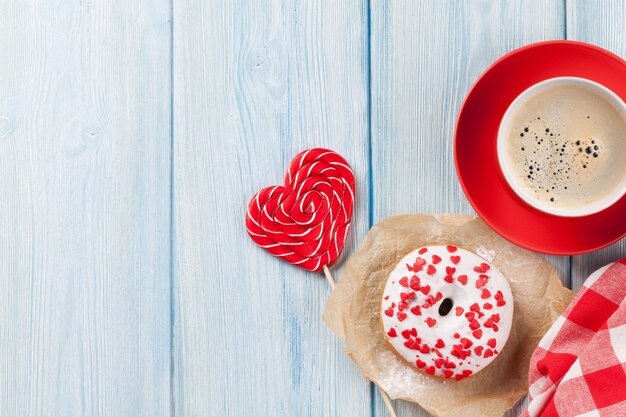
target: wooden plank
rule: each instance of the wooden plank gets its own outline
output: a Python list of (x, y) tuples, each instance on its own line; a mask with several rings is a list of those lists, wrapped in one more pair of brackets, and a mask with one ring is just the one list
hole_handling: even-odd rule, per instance
[(0, 405), (0, 416), (169, 416), (171, 408), (170, 365), (170, 199), (170, 75), (169, 10), (167, 0), (139, 0), (131, 2), (115, 0), (104, 2), (1, 2), (0, 7), (0, 169)]
[[(563, 38), (563, 1), (462, 2), (442, 1), (393, 1), (373, 0), (371, 11), (371, 34), (372, 78), (371, 89), (372, 115), (373, 215), (375, 222), (388, 216), (401, 213), (432, 212), (471, 213), (471, 208), (458, 184), (453, 161), (453, 132), (457, 113), (462, 101), (473, 82), (493, 61), (508, 51), (525, 44), (546, 39)], [(420, 407), (397, 400), (398, 416), (427, 416)], [(569, 258), (550, 257), (564, 281), (568, 280)], [(375, 397), (375, 416), (388, 416), (380, 397)], [(518, 415), (521, 405), (510, 415)]]
[(320, 317), (330, 291), (322, 274), (311, 274), (281, 262), (254, 245), (245, 233), (244, 216), (248, 200), (262, 187), (281, 182), (291, 158), (307, 147), (329, 147), (344, 155), (356, 170), (358, 186), (356, 214), (346, 253), (350, 253), (368, 229), (367, 53), (367, 2), (346, 0), (336, 2), (283, 0), (252, 2), (205, 2), (199, 0), (174, 2), (174, 177), (175, 405), (177, 416), (332, 416), (365, 415), (370, 413), (369, 386), (344, 352), (342, 343), (326, 328)]
[[(604, 48), (626, 59), (626, 44), (624, 44), (624, 28), (626, 24), (626, 4), (621, 1), (604, 1), (600, 2), (578, 1), (568, 0), (567, 5), (567, 38), (591, 43)], [(618, 260), (626, 256), (626, 240), (622, 240), (604, 249), (585, 255), (572, 257), (572, 284), (574, 289), (578, 289), (589, 275), (594, 271), (610, 262)]]

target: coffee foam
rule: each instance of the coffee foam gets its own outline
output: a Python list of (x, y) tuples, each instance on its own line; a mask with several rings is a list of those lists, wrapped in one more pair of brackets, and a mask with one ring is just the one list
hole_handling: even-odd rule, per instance
[(517, 109), (511, 118), (506, 132), (507, 142), (505, 157), (514, 181), (525, 194), (546, 205), (563, 209), (579, 209), (610, 196), (626, 177), (626, 122), (618, 110), (604, 98), (589, 90), (575, 85), (560, 85), (545, 90), (532, 97)]

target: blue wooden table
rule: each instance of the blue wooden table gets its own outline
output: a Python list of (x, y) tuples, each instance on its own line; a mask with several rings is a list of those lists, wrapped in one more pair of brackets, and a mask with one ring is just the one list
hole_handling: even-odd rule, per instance
[[(286, 265), (255, 247), (244, 231), (244, 214), (248, 199), (261, 187), (280, 182), (291, 158), (305, 147), (329, 147), (344, 155), (356, 170), (358, 194), (353, 227), (343, 258), (343, 262), (374, 223), (396, 213), (473, 212), (457, 182), (452, 157), (453, 125), (462, 100), (474, 80), (494, 60), (518, 46), (546, 39), (573, 39), (591, 42), (626, 57), (626, 7), (622, 1), (544, 0), (485, 1), (347, 0), (207, 0), (4, 0), (0, 2), (0, 417), (135, 416), (387, 416), (381, 398), (344, 353), (342, 344), (325, 326), (320, 317), (330, 291), (323, 277)], [(624, 242), (587, 256), (550, 257), (564, 283), (576, 290), (591, 271), (626, 254)], [(396, 401), (398, 416), (427, 416), (418, 406)], [(342, 261), (333, 271), (340, 278)]]

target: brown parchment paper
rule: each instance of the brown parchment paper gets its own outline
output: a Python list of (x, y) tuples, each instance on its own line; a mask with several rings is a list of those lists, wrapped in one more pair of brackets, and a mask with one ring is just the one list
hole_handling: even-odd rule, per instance
[[(554, 268), (537, 255), (514, 245), (500, 237), (479, 219), (468, 215), (403, 215), (386, 219), (372, 228), (356, 253), (348, 260), (346, 268), (328, 302), (323, 317), (329, 328), (345, 341), (345, 351), (358, 365), (365, 378), (374, 381), (394, 399), (401, 399), (417, 403), (433, 415), (440, 417), (482, 417), (501, 416), (527, 393), (527, 379), (530, 357), (541, 338), (572, 299), (573, 293), (562, 285)], [(487, 367), (476, 375), (458, 382), (435, 379), (422, 374), (397, 357), (384, 342), (380, 320), (381, 297), (387, 277), (399, 260), (416, 247), (436, 244), (451, 244), (473, 251), (494, 264), (508, 278), (514, 297), (514, 316), (510, 338), (500, 355)]]

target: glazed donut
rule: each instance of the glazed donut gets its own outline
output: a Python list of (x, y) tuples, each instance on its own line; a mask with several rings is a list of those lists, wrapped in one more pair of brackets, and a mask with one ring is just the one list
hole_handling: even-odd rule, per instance
[(491, 264), (476, 254), (453, 245), (422, 247), (411, 252), (400, 261), (388, 277), (383, 295), (381, 314), (384, 337), (393, 350), (404, 360), (426, 374), (447, 379), (460, 380), (478, 372), (491, 363), (504, 347), (508, 339), (512, 322), (514, 306), (511, 290), (507, 279)]

